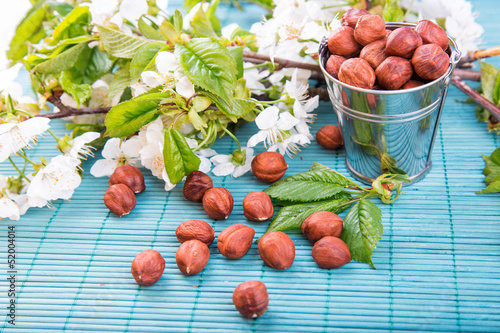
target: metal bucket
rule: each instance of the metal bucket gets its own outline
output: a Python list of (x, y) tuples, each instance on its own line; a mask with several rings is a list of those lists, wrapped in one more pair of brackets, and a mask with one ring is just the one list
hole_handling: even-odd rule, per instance
[[(452, 73), (461, 55), (454, 40), (449, 37), (450, 45), (447, 51), (450, 56), (450, 65), (446, 73), (436, 80), (415, 88), (400, 90), (373, 90), (354, 87), (346, 84), (334, 78), (325, 70), (326, 62), (331, 54), (328, 48), (326, 37), (324, 38), (319, 49), (320, 66), (326, 80), (331, 101), (336, 112), (345, 143), (347, 167), (354, 177), (366, 183), (370, 183), (381, 174), (406, 172), (413, 183), (424, 177), (431, 169), (431, 154)], [(387, 23), (386, 28), (390, 30), (406, 26), (415, 27), (415, 24), (397, 23)]]

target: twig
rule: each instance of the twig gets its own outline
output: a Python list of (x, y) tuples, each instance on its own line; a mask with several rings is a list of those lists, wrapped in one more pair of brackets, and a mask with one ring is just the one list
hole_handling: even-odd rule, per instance
[[(316, 71), (321, 72), (319, 65), (300, 62), (284, 59), (278, 58), (274, 58), (274, 63), (276, 63), (283, 67), (293, 67), (311, 70), (312, 71)], [(243, 51), (243, 57), (245, 61), (250, 61), (256, 63), (271, 62), (271, 58), (268, 56), (248, 51)]]
[(481, 75), (479, 71), (477, 71), (469, 69), (465, 69), (455, 68), (453, 75), (454, 76), (458, 77), (463, 80), (476, 81), (480, 81), (481, 77)]
[(46, 99), (50, 102), (60, 110), (60, 112), (54, 113), (40, 114), (36, 116), (43, 117), (51, 119), (62, 118), (71, 116), (93, 114), (102, 113), (106, 113), (112, 108), (108, 107), (100, 107), (96, 108), (90, 107), (74, 108), (63, 104), (59, 97), (52, 95)]
[(484, 58), (500, 55), (500, 46), (497, 46), (483, 50), (479, 50), (472, 53), (470, 53), (466, 55), (460, 59), (459, 65), (459, 67), (461, 63), (466, 63), (471, 62)]
[(451, 80), (452, 84), (466, 94), (478, 104), (488, 110), (497, 122), (500, 121), (500, 108), (490, 101), (481, 95), (476, 91), (465, 83), (463, 80), (456, 76), (453, 76)]

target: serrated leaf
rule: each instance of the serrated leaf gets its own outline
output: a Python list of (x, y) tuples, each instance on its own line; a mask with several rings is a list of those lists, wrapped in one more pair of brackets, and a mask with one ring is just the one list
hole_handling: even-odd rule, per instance
[(160, 26), (160, 32), (163, 37), (172, 44), (176, 44), (178, 42), (179, 36), (179, 30), (178, 32), (171, 22), (164, 20)]
[(266, 231), (267, 232), (277, 231), (300, 230), (302, 223), (307, 217), (315, 212), (322, 211), (330, 211), (337, 214), (343, 211), (349, 206), (348, 202), (351, 198), (342, 198), (340, 199), (329, 200), (310, 203), (301, 203), (282, 207), (277, 215), (273, 220)]
[(87, 43), (80, 43), (53, 57), (35, 66), (33, 70), (38, 73), (43, 74), (52, 74), (59, 73), (63, 71), (67, 70), (73, 67), (78, 60), (80, 53), (84, 51), (87, 46)]
[(196, 36), (205, 37), (217, 37), (217, 35), (213, 28), (211, 23), (203, 9), (201, 5), (192, 20), (191, 25)]
[(113, 62), (109, 59), (108, 54), (101, 51), (96, 47), (91, 49), (92, 53), (90, 57), (86, 67), (84, 71), (84, 82), (90, 84), (94, 82), (99, 79), (107, 73), (109, 73), (113, 64)]
[(237, 75), (236, 74), (237, 79), (239, 79), (243, 78), (244, 67), (243, 66), (243, 47), (241, 46), (236, 46), (232, 47), (227, 48), (235, 60), (236, 61)]
[(171, 183), (176, 184), (182, 181), (183, 177), (188, 175), (192, 172), (198, 170), (200, 162), (200, 159), (194, 154), (181, 133), (174, 129), (167, 129), (165, 132), (165, 141), (163, 153), (164, 157), (165, 168)]
[(128, 62), (125, 66), (119, 69), (115, 74), (109, 86), (108, 99), (107, 97), (108, 102), (112, 100), (116, 96), (122, 94), (125, 89), (129, 86), (130, 82), (130, 63)]
[(153, 43), (155, 43), (135, 36), (128, 35), (120, 31), (111, 29), (103, 26), (97, 26), (101, 36), (101, 43), (105, 50), (115, 57), (132, 59), (134, 55), (138, 52), (139, 48), (144, 45)]
[(497, 77), (499, 76), (500, 70), (494, 66), (482, 61), (480, 70), (481, 76), (481, 85), (483, 92), (484, 97), (493, 102), (494, 91)]
[(230, 101), (236, 86), (236, 62), (227, 49), (218, 41), (214, 39), (202, 38), (195, 38), (183, 45), (177, 44), (174, 52), (179, 64), (183, 69), (188, 78), (196, 85), (220, 97), (228, 104), (232, 107), (232, 102)]
[(485, 159), (486, 166), (482, 173), (486, 176), (485, 181), (489, 186), (478, 193), (486, 193), (499, 192), (500, 180), (500, 146), (489, 156), (483, 156), (484, 161)]
[(146, 44), (141, 47), (133, 58), (130, 64), (130, 84), (134, 84), (140, 79), (142, 72), (150, 68), (154, 63), (155, 58), (158, 53), (161, 49), (165, 47), (165, 44), (161, 43), (153, 43), (151, 44)]
[(216, 15), (216, 13), (220, 0), (212, 0), (206, 12), (206, 16), (207, 16), (213, 29), (217, 35), (221, 35), (221, 24), (219, 20)]
[(382, 214), (379, 208), (371, 201), (362, 199), (354, 205), (352, 207), (344, 219), (344, 227), (341, 238), (348, 246), (351, 254), (351, 258), (359, 262), (368, 263), (371, 267), (375, 268), (371, 258), (374, 250), (382, 237), (383, 231), (383, 226), (381, 222)]
[(495, 193), (500, 192), (500, 174), (497, 174), (495, 178), (490, 182), (486, 189), (481, 190), (479, 193)]
[(219, 110), (227, 116), (231, 121), (236, 122), (238, 121), (238, 118), (245, 117), (249, 113), (257, 106), (257, 102), (255, 100), (251, 99), (232, 98), (233, 107), (231, 109), (228, 103), (221, 98), (215, 95), (208, 92), (202, 92), (207, 96), (212, 99), (212, 100)]
[(77, 103), (78, 108), (91, 96), (92, 90), (91, 86), (88, 84), (77, 84), (73, 82), (66, 72), (63, 72), (60, 77), (59, 82), (64, 91), (73, 97)]
[(42, 24), (44, 21), (46, 14), (46, 10), (43, 6), (36, 10), (28, 13), (21, 23), (17, 26), (15, 34), (9, 45), (9, 49), (7, 52), (7, 57), (14, 62), (15, 62), (22, 58), (27, 54), (28, 48), (27, 46), (28, 42), (33, 43), (38, 43), (45, 35), (45, 31)]
[(90, 23), (91, 15), (90, 17), (89, 7), (85, 6), (78, 6), (73, 9), (58, 25), (54, 30), (52, 36), (52, 40), (51, 44), (55, 44), (61, 40), (76, 37), (87, 34), (86, 31), (86, 26)]
[(138, 27), (140, 32), (147, 38), (162, 41), (164, 41), (164, 39), (160, 32), (151, 26), (146, 23), (143, 17), (141, 17), (138, 22)]

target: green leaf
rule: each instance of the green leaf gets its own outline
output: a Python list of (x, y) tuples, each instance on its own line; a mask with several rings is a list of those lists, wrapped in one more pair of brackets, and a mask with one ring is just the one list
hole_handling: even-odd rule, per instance
[(109, 59), (108, 54), (101, 51), (97, 47), (91, 49), (92, 53), (84, 70), (84, 82), (90, 84), (94, 83), (95, 81), (99, 79), (106, 74), (110, 72), (113, 62)]
[(11, 40), (9, 49), (7, 53), (7, 57), (14, 62), (18, 61), (26, 55), (28, 50), (27, 43), (38, 43), (45, 35), (45, 31), (42, 24), (46, 16), (46, 10), (43, 6), (36, 10), (29, 13), (17, 27), (13, 39)]
[(497, 76), (495, 85), (494, 89), (493, 98), (493, 102), (498, 105), (500, 105), (500, 72), (498, 76)]
[(56, 11), (58, 13), (63, 17), (69, 14), (75, 7), (72, 5), (67, 3), (53, 2), (47, 2), (46, 4), (48, 8), (52, 11)]
[(485, 193), (500, 192), (500, 146), (489, 156), (483, 156), (486, 163), (486, 166), (482, 173), (486, 176), (485, 181), (489, 186), (478, 193)]
[(344, 227), (341, 238), (349, 247), (352, 259), (361, 262), (368, 263), (371, 267), (375, 268), (371, 258), (374, 250), (382, 237), (383, 231), (383, 226), (381, 222), (382, 214), (380, 210), (372, 201), (361, 199), (349, 211), (344, 219)]
[(161, 49), (165, 47), (165, 44), (161, 43), (153, 43), (144, 45), (140, 48), (133, 58), (130, 64), (130, 84), (136, 83), (140, 78), (142, 72), (150, 68), (154, 63), (155, 58), (158, 53)]
[(277, 231), (300, 230), (303, 221), (310, 215), (319, 211), (330, 211), (337, 214), (343, 211), (349, 206), (348, 202), (350, 198), (340, 198), (342, 199), (337, 199), (322, 201), (311, 203), (303, 203), (282, 207), (277, 215), (273, 220), (266, 231), (267, 232)]
[(221, 112), (223, 113), (234, 122), (238, 122), (238, 118), (243, 117), (251, 111), (257, 106), (257, 102), (255, 100), (248, 98), (250, 99), (232, 98), (233, 105), (232, 110), (228, 103), (221, 98), (215, 95), (208, 92), (202, 92), (207, 96), (212, 99), (212, 100)]
[(87, 43), (81, 43), (68, 49), (60, 54), (41, 63), (34, 67), (34, 71), (41, 74), (52, 74), (59, 73), (63, 71), (67, 70), (73, 67), (77, 61), (80, 55), (80, 53), (84, 51), (87, 46)]
[(489, 184), (486, 189), (484, 189), (478, 193), (495, 193), (500, 192), (500, 174), (497, 174), (496, 178), (492, 180)]
[(494, 92), (496, 80), (500, 73), (500, 70), (494, 66), (482, 61), (480, 70), (481, 76), (481, 85), (483, 92), (484, 97), (493, 102), (494, 98)]
[(227, 48), (235, 60), (236, 61), (237, 75), (236, 74), (237, 79), (239, 79), (243, 78), (244, 67), (243, 66), (243, 47), (241, 46), (236, 46), (232, 47)]
[(133, 134), (139, 130), (143, 126), (155, 120), (160, 115), (161, 111), (159, 107), (160, 102), (169, 99), (170, 95), (167, 93), (157, 93), (153, 94), (143, 95), (137, 98), (123, 102), (111, 108), (106, 117), (105, 124), (107, 128), (107, 134), (112, 137), (120, 137), (122, 138)]
[(101, 43), (105, 50), (115, 57), (132, 59), (138, 51), (141, 46), (148, 44), (154, 43), (138, 37), (134, 36), (128, 35), (122, 32), (101, 26), (97, 26), (101, 36)]
[(176, 9), (174, 14), (173, 21), (174, 27), (175, 27), (177, 31), (182, 31), (183, 27), (183, 20), (182, 13), (177, 9)]
[(182, 181), (183, 177), (188, 175), (192, 172), (198, 170), (200, 162), (200, 159), (194, 154), (181, 133), (174, 129), (167, 129), (165, 132), (165, 141), (163, 153), (165, 166), (169, 179), (172, 184), (176, 184)]
[(119, 69), (115, 74), (111, 82), (109, 87), (108, 98), (108, 102), (112, 100), (116, 96), (122, 94), (124, 90), (128, 87), (131, 81), (130, 78), (130, 61), (125, 66)]
[(88, 84), (75, 84), (71, 79), (66, 72), (63, 72), (60, 77), (59, 82), (64, 91), (73, 97), (77, 103), (78, 109), (91, 95), (92, 91), (92, 87)]
[(217, 35), (221, 35), (221, 24), (219, 20), (216, 15), (216, 11), (220, 2), (220, 0), (212, 0), (206, 12), (206, 16), (207, 16), (213, 29), (216, 34)]
[(143, 17), (141, 17), (138, 22), (138, 26), (139, 30), (146, 38), (151, 39), (162, 41), (164, 41), (164, 39), (160, 32), (151, 26), (146, 23)]
[(256, 4), (270, 11), (274, 9), (273, 1), (271, 0), (248, 0), (248, 2)]
[(225, 102), (232, 107), (232, 103), (230, 100), (233, 95), (236, 84), (236, 62), (227, 49), (218, 41), (214, 39), (202, 38), (196, 38), (189, 41), (184, 45), (176, 44), (174, 53), (180, 65), (190, 80), (196, 85), (220, 97)]
[(204, 0), (185, 0), (183, 5), (187, 12), (188, 12), (197, 4), (203, 1)]
[(160, 32), (163, 37), (172, 44), (176, 44), (178, 42), (179, 38), (179, 31), (177, 31), (175, 27), (168, 21), (163, 21), (160, 27)]
[(53, 45), (62, 40), (65, 39), (76, 37), (87, 34), (86, 30), (87, 26), (90, 22), (91, 16), (90, 17), (89, 7), (85, 6), (78, 6), (73, 9), (59, 24), (54, 30), (52, 36), (52, 40), (51, 44)]
[(197, 111), (193, 108), (191, 108), (188, 113), (188, 117), (189, 121), (193, 126), (196, 130), (201, 130), (208, 127), (206, 122), (199, 116)]
[(213, 28), (211, 23), (205, 12), (204, 13), (203, 9), (201, 5), (192, 20), (191, 25), (193, 27), (194, 33), (196, 36), (205, 37), (217, 37), (217, 35)]

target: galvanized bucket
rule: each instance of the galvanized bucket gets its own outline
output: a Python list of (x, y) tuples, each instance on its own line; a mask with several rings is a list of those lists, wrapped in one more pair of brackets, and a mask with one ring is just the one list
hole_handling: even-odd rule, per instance
[[(373, 90), (354, 87), (346, 84), (334, 78), (325, 70), (326, 62), (331, 54), (328, 49), (327, 40), (324, 37), (319, 49), (320, 66), (326, 81), (330, 98), (338, 117), (338, 122), (344, 138), (347, 167), (354, 177), (366, 183), (370, 183), (381, 174), (406, 172), (413, 183), (423, 178), (431, 169), (431, 154), (452, 73), (461, 55), (454, 40), (449, 37), (450, 45), (447, 52), (450, 56), (450, 65), (446, 73), (436, 80), (415, 88), (400, 90)], [(390, 30), (406, 26), (414, 27), (414, 24), (400, 23), (387, 23), (386, 27)]]

